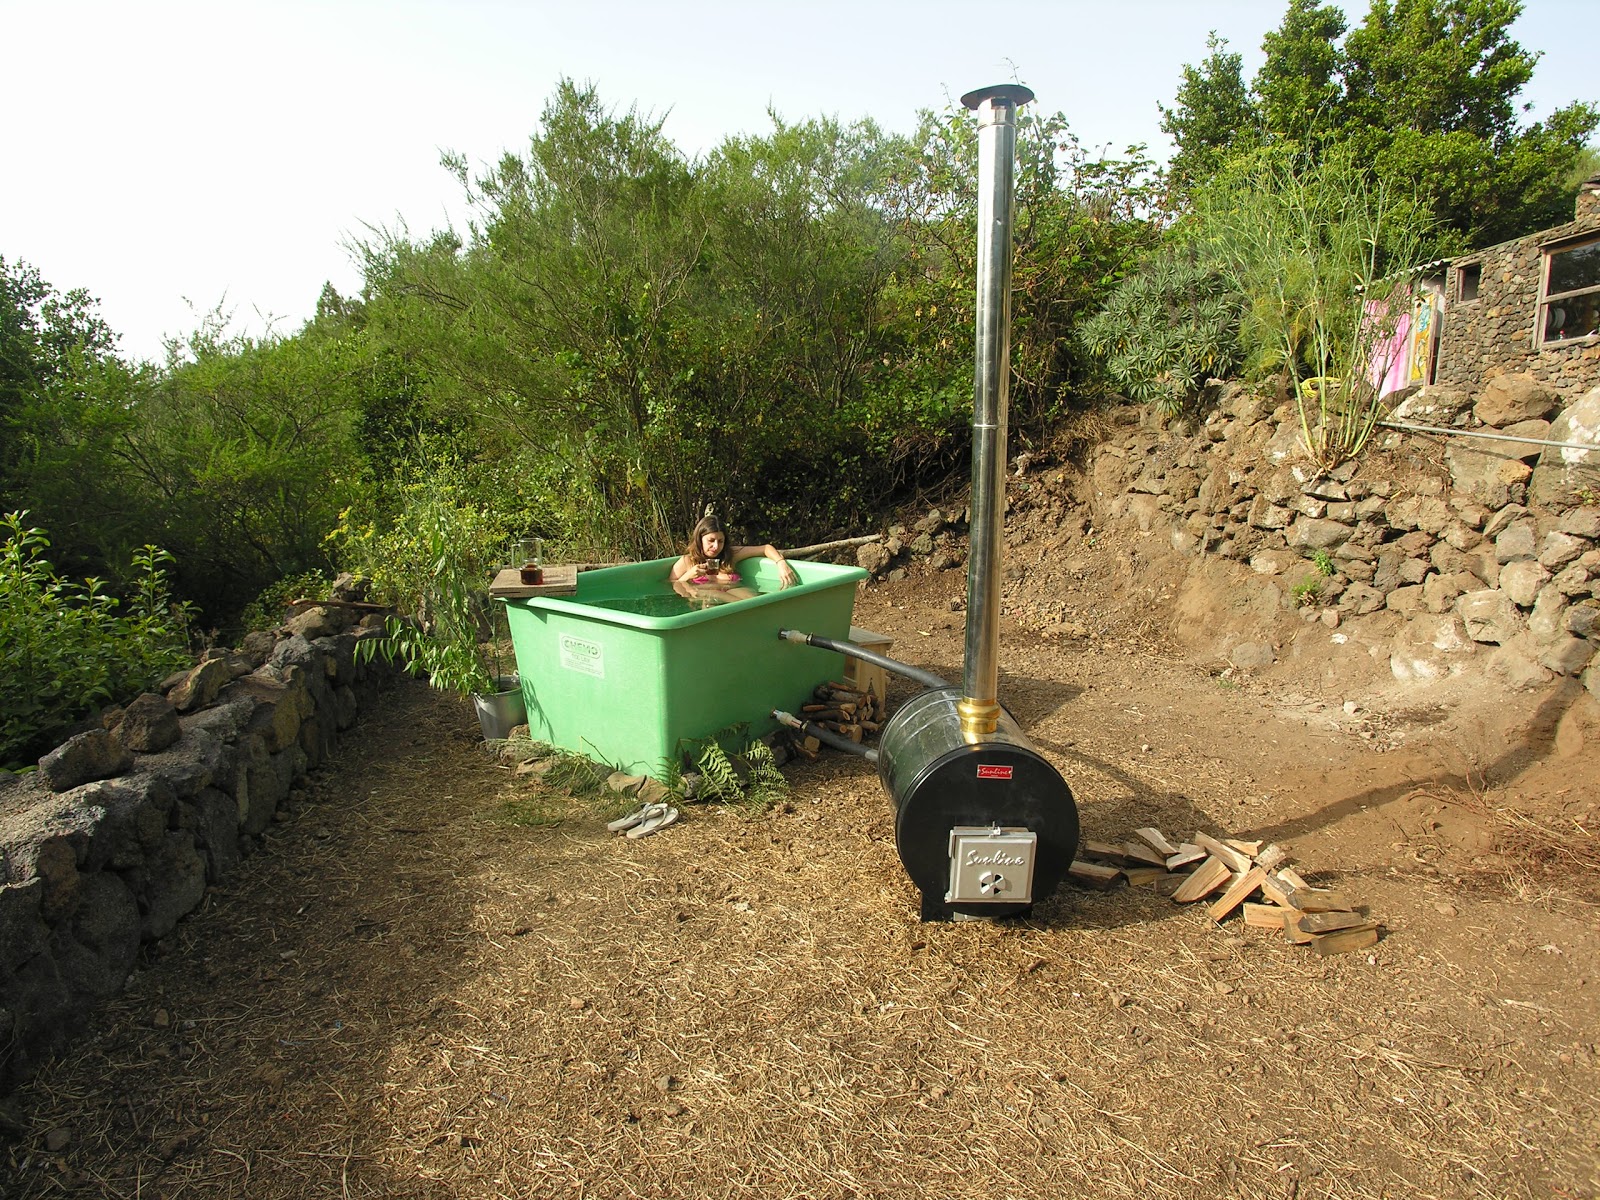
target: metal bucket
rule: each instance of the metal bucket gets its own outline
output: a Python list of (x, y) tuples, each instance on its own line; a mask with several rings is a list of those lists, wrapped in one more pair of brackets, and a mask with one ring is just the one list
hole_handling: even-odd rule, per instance
[(518, 675), (500, 677), (495, 680), (496, 692), (487, 694), (473, 694), (473, 700), (485, 741), (506, 739), (515, 727), (527, 724), (527, 708)]

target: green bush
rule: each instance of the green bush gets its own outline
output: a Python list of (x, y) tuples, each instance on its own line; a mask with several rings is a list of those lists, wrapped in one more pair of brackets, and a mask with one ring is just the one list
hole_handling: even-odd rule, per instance
[(288, 576), (269, 585), (241, 611), (237, 622), (241, 633), (274, 629), (284, 624), (287, 616), (287, 606), (291, 600), (303, 598), (326, 599), (331, 587), (329, 579), (320, 571), (309, 571)]
[(1080, 328), (1080, 341), (1102, 364), (1112, 383), (1131, 400), (1150, 404), (1168, 416), (1175, 415), (1200, 393), (1208, 377), (1228, 377), (1240, 364), (1239, 322), (1242, 299), (1228, 288), (1221, 275), (1187, 248), (1178, 247), (1161, 252), (1120, 283), (1104, 309)]
[(25, 511), (0, 517), (0, 696), (0, 763), (22, 764), (44, 752), (61, 735), (100, 704), (130, 699), (188, 661), (186, 606), (171, 602), (164, 565), (173, 562), (171, 555), (149, 544), (132, 556), (136, 590), (126, 602), (103, 590), (103, 581), (92, 577), (80, 583), (60, 578), (42, 554), (50, 543), (43, 530), (24, 526)]
[(504, 560), (508, 534), (506, 517), (475, 497), (460, 471), (436, 460), (428, 471), (399, 486), (393, 513), (387, 520), (359, 520), (348, 509), (333, 536), (350, 564), (373, 581), (375, 596), (409, 614), (409, 619), (389, 618), (383, 638), (363, 641), (357, 653), (399, 662), (407, 672), (426, 674), (434, 687), (464, 695), (493, 691), (494, 681), (506, 671), (487, 593), (495, 569)]
[(1247, 352), (1247, 374), (1283, 373), (1295, 391), (1304, 450), (1325, 470), (1360, 454), (1385, 411), (1367, 370), (1376, 349), (1392, 338), (1399, 319), (1410, 311), (1412, 282), (1431, 228), (1417, 202), (1371, 183), (1348, 151), (1340, 150), (1311, 165), (1280, 151), (1237, 160), (1197, 192), (1193, 231), (1207, 260), (1234, 291), (1248, 298), (1240, 330)]

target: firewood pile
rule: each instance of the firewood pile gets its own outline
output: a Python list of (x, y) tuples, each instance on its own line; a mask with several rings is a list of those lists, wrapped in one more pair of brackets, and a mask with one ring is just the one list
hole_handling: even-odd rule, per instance
[(1361, 913), (1350, 898), (1335, 890), (1313, 887), (1288, 864), (1288, 854), (1278, 845), (1233, 838), (1216, 838), (1197, 831), (1189, 840), (1175, 843), (1154, 827), (1135, 829), (1133, 839), (1119, 843), (1085, 841), (1067, 876), (1081, 886), (1107, 891), (1123, 878), (1131, 885), (1154, 888), (1179, 903), (1207, 902), (1208, 916), (1219, 924), (1238, 912), (1245, 926), (1281, 932), (1286, 942), (1307, 945), (1324, 956), (1367, 948), (1379, 940), (1382, 923)]
[[(843, 682), (829, 681), (814, 688), (812, 702), (803, 706), (797, 716), (860, 744), (865, 736), (878, 734), (886, 715), (886, 704), (870, 683), (861, 691)], [(809, 758), (814, 758), (819, 748), (817, 738), (806, 737), (795, 739), (796, 749)]]

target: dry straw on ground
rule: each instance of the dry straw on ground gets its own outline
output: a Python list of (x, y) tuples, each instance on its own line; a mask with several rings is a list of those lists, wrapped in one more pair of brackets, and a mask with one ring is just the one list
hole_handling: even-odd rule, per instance
[[(602, 813), (546, 794), (535, 826), (506, 821), (541, 785), (487, 756), (449, 700), (405, 686), (233, 880), (144, 965), (72, 1058), (48, 1068), (11, 1101), (0, 1167), (6, 1197), (913, 1197), (1324, 1198), (1590, 1195), (1596, 1159), (1593, 1019), (1493, 965), (1436, 953), (1420, 916), (1378, 878), (1361, 887), (1401, 930), (1369, 953), (1319, 960), (1140, 890), (1060, 893), (1025, 922), (922, 924), (895, 851), (887, 806), (870, 767), (836, 754), (790, 768), (792, 797), (772, 812), (691, 808), (679, 825), (638, 842), (605, 834)], [(1119, 797), (1084, 809), (1088, 834), (1173, 803), (1131, 769), (1096, 775), (1111, 749), (1081, 735), (1064, 767), (1080, 794)], [(1499, 931), (1499, 901), (1475, 900), (1474, 919)], [(1232, 804), (1223, 779), (1195, 807)]]

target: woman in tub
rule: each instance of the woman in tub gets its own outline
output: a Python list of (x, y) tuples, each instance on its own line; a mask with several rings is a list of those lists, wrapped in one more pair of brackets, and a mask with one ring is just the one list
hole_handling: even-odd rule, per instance
[(742, 560), (761, 555), (777, 564), (781, 586), (787, 588), (798, 582), (796, 575), (780, 551), (771, 545), (751, 546), (731, 546), (719, 517), (707, 515), (695, 526), (685, 552), (669, 569), (669, 581), (678, 593), (688, 598), (714, 603), (753, 597), (756, 591), (741, 585), (741, 577), (733, 567)]

